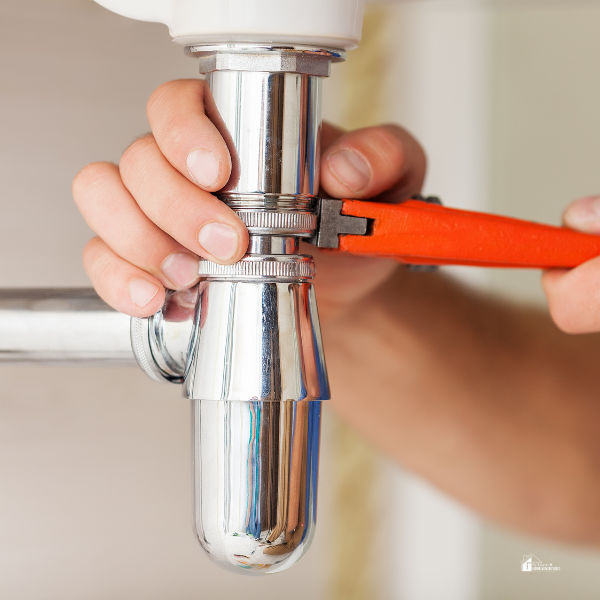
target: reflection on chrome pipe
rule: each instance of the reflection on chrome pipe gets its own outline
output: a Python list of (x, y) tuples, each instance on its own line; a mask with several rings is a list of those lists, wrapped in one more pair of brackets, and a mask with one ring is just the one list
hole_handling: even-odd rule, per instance
[(251, 574), (274, 573), (286, 569), (300, 559), (310, 546), (315, 531), (321, 401), (291, 402), (253, 402), (192, 400), (194, 480), (194, 511), (196, 531), (201, 544), (213, 560), (229, 570)]
[(115, 311), (102, 301), (92, 289), (79, 288), (67, 289), (0, 289), (0, 362), (21, 363), (47, 363), (55, 365), (83, 364), (87, 366), (123, 364), (136, 365), (130, 342), (130, 318)]
[(228, 185), (218, 194), (222, 198), (235, 198), (235, 194), (257, 194), (256, 200), (264, 203), (264, 195), (286, 195), (297, 201), (297, 195), (313, 197), (318, 193), (319, 169), (319, 147), (321, 123), (320, 100), (321, 78), (299, 73), (286, 73), (235, 71), (217, 71), (208, 73), (206, 77), (224, 128), (230, 134), (229, 141), (233, 151), (233, 173)]
[[(226, 268), (236, 274), (221, 274), (199, 284), (194, 334), (192, 338), (184, 383), (187, 397), (192, 399), (196, 531), (203, 547), (217, 563), (231, 570), (253, 574), (271, 573), (286, 569), (300, 559), (309, 547), (315, 531), (321, 401), (330, 398), (314, 289), (309, 280), (313, 267), (311, 258), (296, 256), (248, 256), (239, 263)], [(219, 270), (205, 261), (200, 269)], [(273, 270), (282, 270), (280, 277), (267, 276)]]
[[(315, 296), (313, 285), (305, 281), (285, 281), (265, 278), (254, 281), (207, 280), (200, 283), (196, 322), (189, 355), (184, 385), (186, 396), (191, 399), (216, 401), (221, 400), (252, 401), (305, 401), (329, 399), (329, 389)], [(229, 268), (240, 270), (265, 268), (272, 264), (290, 267), (312, 266), (312, 260), (296, 256), (285, 262), (260, 262), (255, 264), (247, 258)]]

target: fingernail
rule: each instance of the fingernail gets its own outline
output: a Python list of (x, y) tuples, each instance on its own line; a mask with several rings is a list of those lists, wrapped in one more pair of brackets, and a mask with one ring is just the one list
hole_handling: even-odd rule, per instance
[(176, 289), (187, 287), (197, 279), (199, 268), (199, 262), (197, 258), (185, 253), (176, 253), (168, 256), (161, 265), (161, 269), (166, 278), (176, 286)]
[(214, 185), (218, 179), (220, 168), (220, 162), (216, 154), (205, 148), (198, 148), (189, 152), (186, 159), (186, 163), (190, 176), (202, 187), (210, 187)]
[(237, 254), (239, 245), (239, 237), (237, 231), (232, 227), (228, 225), (216, 222), (212, 222), (203, 226), (200, 230), (198, 236), (198, 240), (203, 249), (218, 260), (223, 261), (230, 260), (233, 256)]
[(155, 297), (159, 290), (159, 287), (155, 284), (145, 279), (133, 279), (129, 285), (129, 291), (131, 299), (138, 307), (143, 308)]
[(596, 232), (600, 230), (600, 196), (593, 196), (581, 199), (574, 202), (569, 206), (565, 212), (564, 219), (566, 223), (573, 228)]
[(334, 175), (345, 185), (355, 192), (358, 192), (366, 188), (372, 177), (372, 172), (370, 166), (362, 156), (356, 152), (348, 149), (344, 149), (335, 152), (329, 156), (328, 161), (329, 166)]

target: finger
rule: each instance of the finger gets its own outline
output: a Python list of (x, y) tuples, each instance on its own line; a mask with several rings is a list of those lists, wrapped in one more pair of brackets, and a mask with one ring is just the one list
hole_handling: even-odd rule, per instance
[(600, 196), (591, 196), (574, 201), (569, 205), (563, 215), (563, 221), (566, 226), (584, 232), (596, 234), (600, 234)]
[(95, 289), (101, 298), (116, 310), (132, 316), (141, 317), (147, 317), (157, 312), (164, 305), (165, 295), (164, 288), (158, 279), (129, 263), (114, 253), (101, 239), (96, 237), (91, 240), (84, 248), (83, 259), (85, 269)]
[(390, 125), (352, 131), (336, 139), (323, 154), (321, 165), (321, 184), (325, 191), (334, 197), (363, 198), (371, 198), (386, 192), (392, 192), (399, 198), (412, 196), (420, 191), (426, 171), (426, 158), (424, 152), (416, 140), (405, 129)]
[(327, 149), (335, 142), (346, 133), (344, 130), (327, 122), (323, 122), (321, 136), (321, 152), (324, 154)]
[(197, 283), (199, 263), (198, 258), (155, 225), (142, 211), (123, 184), (117, 166), (110, 163), (92, 163), (78, 173), (73, 182), (73, 197), (79, 209), (89, 226), (116, 254), (159, 279), (162, 285), (174, 290), (187, 288)]
[(587, 262), (572, 270), (554, 270), (544, 273), (543, 284), (548, 300), (551, 316), (558, 327), (568, 333), (588, 333), (600, 331), (600, 257)]
[(172, 167), (161, 152), (151, 135), (134, 142), (123, 155), (120, 164), (120, 174), (124, 184), (146, 216), (161, 229), (193, 253), (222, 264), (230, 264), (242, 258), (248, 246), (248, 235), (246, 227), (235, 213), (213, 195), (199, 188), (185, 178)]
[(213, 121), (217, 121), (218, 117), (209, 94), (207, 84), (201, 80), (181, 80), (165, 83), (153, 93), (148, 102), (147, 109), (148, 118), (157, 143), (167, 160), (183, 175), (203, 189), (213, 192), (220, 189), (228, 182), (231, 172), (231, 159), (227, 145)]

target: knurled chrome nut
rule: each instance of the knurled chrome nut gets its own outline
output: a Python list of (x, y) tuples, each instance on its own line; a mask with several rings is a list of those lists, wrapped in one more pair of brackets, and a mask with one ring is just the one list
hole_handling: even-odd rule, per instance
[(312, 213), (298, 212), (256, 211), (235, 210), (235, 212), (246, 226), (250, 233), (258, 234), (277, 235), (286, 235), (307, 237), (313, 234), (317, 226), (317, 215)]
[(268, 54), (235, 53), (219, 52), (211, 52), (199, 57), (199, 71), (203, 74), (218, 71), (278, 72), (304, 74), (313, 76), (326, 77), (330, 76), (330, 59), (326, 57), (317, 55), (310, 55), (302, 53), (296, 54), (289, 53), (283, 54), (272, 53)]
[(314, 278), (316, 270), (312, 257), (301, 255), (247, 255), (237, 263), (230, 265), (222, 265), (206, 260), (200, 260), (199, 277), (213, 279), (250, 280), (309, 280)]

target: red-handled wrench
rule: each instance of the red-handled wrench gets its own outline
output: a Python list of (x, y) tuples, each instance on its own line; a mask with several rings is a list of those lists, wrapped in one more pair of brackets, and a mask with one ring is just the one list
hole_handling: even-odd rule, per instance
[(563, 228), (482, 213), (448, 208), (421, 200), (410, 200), (397, 204), (392, 204), (351, 200), (334, 200), (322, 199), (318, 232), (312, 241), (320, 247), (338, 248), (342, 251), (364, 255), (376, 255), (392, 257), (409, 264), (435, 265), (468, 265), (484, 267), (533, 268), (571, 268), (600, 255), (600, 237)]

